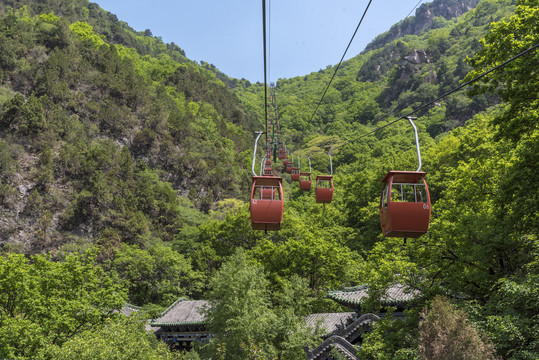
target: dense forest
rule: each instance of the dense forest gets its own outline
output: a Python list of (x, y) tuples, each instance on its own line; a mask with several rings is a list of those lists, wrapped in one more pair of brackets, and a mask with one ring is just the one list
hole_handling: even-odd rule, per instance
[[(335, 195), (331, 204), (317, 204), (312, 193), (299, 190), (284, 171), (285, 208), (280, 232), (252, 231), (248, 206), (254, 131), (264, 130), (264, 84), (229, 77), (211, 64), (192, 62), (178, 44), (166, 44), (148, 30), (139, 32), (88, 0), (0, 0), (0, 359), (305, 359), (305, 347), (320, 344), (322, 335), (305, 325), (307, 314), (349, 311), (327, 298), (328, 291), (359, 285), (367, 286), (369, 296), (361, 308), (377, 314), (385, 290), (398, 282), (421, 294), (401, 321), (386, 317), (365, 334), (357, 353), (360, 359), (537, 359), (539, 355), (539, 192), (533, 178), (539, 173), (539, 51), (537, 47), (452, 94), (451, 90), (539, 44), (539, 4), (537, 0), (438, 0), (420, 6), (415, 13), (376, 38), (362, 53), (336, 66), (275, 83), (282, 139), (295, 156), (312, 160), (313, 175), (328, 173), (330, 165), (325, 149), (332, 147)], [(362, 136), (411, 112), (417, 119), (422, 156), (433, 207), (428, 234), (405, 240), (381, 235), (378, 210), (382, 178), (390, 170), (416, 170), (417, 160), (413, 129), (403, 120), (366, 136)], [(208, 327), (214, 338), (188, 352), (171, 351), (143, 326), (180, 297), (209, 300)], [(137, 315), (125, 316), (119, 311), (127, 303), (140, 309)], [(319, 107), (317, 102), (336, 73)], [(442, 97), (429, 107), (421, 106)]]

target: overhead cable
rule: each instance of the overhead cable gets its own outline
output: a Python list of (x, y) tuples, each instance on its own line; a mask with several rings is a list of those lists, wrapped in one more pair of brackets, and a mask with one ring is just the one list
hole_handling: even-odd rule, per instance
[(271, 83), (271, 0), (269, 0), (268, 15), (268, 77)]
[(332, 82), (337, 72), (341, 65), (348, 50), (351, 45), (354, 38), (370, 6), (373, 0), (370, 0), (367, 6), (364, 11), (362, 16), (344, 52), (327, 86), (324, 91), (322, 96), (318, 104), (309, 121), (310, 122), (312, 121), (316, 113)]
[[(262, 6), (263, 28), (263, 46), (264, 56), (263, 54), (264, 62), (264, 97), (265, 101), (264, 104), (266, 124), (266, 129), (269, 125), (268, 120), (268, 116), (267, 85), (267, 65), (266, 42), (266, 0), (262, 0)], [(266, 144), (268, 139), (269, 134), (266, 134)]]
[(404, 115), (389, 123), (379, 127), (365, 134), (334, 147), (333, 146), (333, 150), (339, 148), (352, 142), (354, 142), (373, 133), (389, 126), (403, 119), (405, 119), (418, 112), (424, 109), (428, 106), (433, 104), (453, 93), (460, 90), (468, 85), (473, 83), (479, 80), (488, 74), (500, 68), (522, 56), (539, 47), (539, 43), (527, 49), (516, 55), (510, 59), (481, 74), (474, 78), (464, 83), (435, 99)]
[(405, 18), (407, 18), (418, 6), (423, 0), (419, 0), (418, 2), (411, 11), (407, 14)]

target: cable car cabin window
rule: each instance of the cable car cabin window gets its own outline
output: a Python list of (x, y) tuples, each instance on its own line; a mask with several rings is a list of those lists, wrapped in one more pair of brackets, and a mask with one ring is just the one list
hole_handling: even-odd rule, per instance
[(328, 180), (319, 180), (317, 184), (317, 188), (320, 188), (329, 189), (333, 186), (331, 186), (331, 182)]
[(387, 209), (387, 197), (389, 185), (386, 185), (386, 186), (383, 191), (383, 198), (382, 200), (383, 208)]
[(280, 194), (279, 187), (277, 186), (255, 186), (255, 189), (253, 199), (262, 200), (280, 200)]
[(311, 180), (309, 175), (300, 175), (300, 181), (309, 181)]
[[(391, 190), (391, 202), (428, 202), (427, 192), (425, 187), (423, 183), (419, 183), (415, 184), (411, 183), (393, 183)], [(385, 199), (387, 192), (387, 186), (384, 192), (384, 207), (387, 207), (387, 199)]]

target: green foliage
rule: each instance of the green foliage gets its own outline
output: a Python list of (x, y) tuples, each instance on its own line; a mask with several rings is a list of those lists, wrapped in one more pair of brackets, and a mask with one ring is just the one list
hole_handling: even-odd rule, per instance
[(53, 349), (52, 354), (53, 359), (66, 360), (100, 359), (105, 360), (123, 359), (154, 360), (182, 359), (179, 353), (171, 352), (165, 344), (158, 342), (154, 334), (145, 330), (145, 320), (135, 315), (118, 319), (108, 320), (102, 324), (99, 328), (82, 332), (69, 340), (60, 347)]
[[(509, 105), (505, 112), (495, 122), (499, 127), (499, 135), (510, 139), (517, 140), (522, 136), (538, 130), (539, 116), (537, 109), (539, 105), (539, 101), (536, 96), (529, 96), (539, 91), (539, 80), (535, 68), (539, 57), (539, 53), (536, 49), (532, 52), (519, 58), (505, 66), (503, 72), (493, 72), (481, 79), (479, 83), (474, 86), (472, 94), (494, 92)], [(465, 79), (470, 79), (527, 49), (537, 44), (539, 40), (539, 27), (538, 23), (539, 13), (536, 2), (532, 0), (519, 0), (514, 15), (507, 20), (492, 24), (490, 30), (481, 41), (482, 48), (477, 54), (468, 60), (475, 69)]]
[(77, 34), (78, 37), (83, 41), (87, 41), (92, 43), (95, 47), (99, 47), (105, 44), (104, 40), (100, 37), (95, 34), (93, 30), (92, 26), (87, 23), (83, 22), (76, 22), (70, 25), (70, 29)]
[[(489, 335), (496, 347), (498, 353), (507, 359), (535, 359), (539, 353), (538, 339), (537, 334), (539, 330), (536, 308), (539, 304), (538, 287), (538, 275), (537, 260), (535, 260), (522, 269), (522, 273), (511, 277), (500, 279), (496, 287), (497, 291), (484, 307), (479, 307), (474, 313), (475, 320)], [(537, 248), (532, 252), (537, 255)]]
[(12, 99), (7, 101), (4, 105), (5, 109), (4, 113), (0, 120), (0, 127), (6, 129), (12, 129), (17, 133), (24, 135), (30, 135), (35, 136), (46, 128), (45, 114), (40, 100), (34, 96), (32, 96), (26, 101), (23, 95), (17, 94)]
[[(315, 204), (312, 193), (302, 192), (284, 176), (285, 208), (281, 231), (265, 234), (251, 229), (247, 204), (252, 150), (252, 130), (262, 126), (264, 86), (228, 77), (210, 64), (191, 62), (176, 44), (165, 44), (148, 31), (138, 32), (87, 0), (19, 0), (0, 6), (0, 204), (2, 208), (1, 248), (36, 252), (57, 247), (66, 252), (99, 244), (99, 255), (75, 255), (55, 264), (38, 255), (31, 262), (15, 255), (3, 258), (0, 297), (19, 296), (11, 305), (15, 310), (0, 313), (0, 357), (114, 358), (127, 354), (134, 358), (174, 358), (144, 336), (139, 320), (119, 320), (102, 311), (119, 307), (126, 298), (153, 311), (180, 296), (210, 297), (214, 306), (210, 317), (216, 337), (200, 353), (213, 358), (304, 358), (303, 346), (314, 340), (314, 333), (302, 327), (304, 315), (335, 310), (336, 305), (323, 298), (327, 290), (349, 285), (368, 284), (370, 298), (362, 307), (377, 312), (386, 289), (396, 281), (421, 290), (426, 301), (441, 293), (462, 296), (475, 325), (488, 333), (500, 355), (509, 359), (537, 359), (537, 250), (538, 190), (534, 182), (539, 162), (536, 99), (529, 94), (537, 94), (536, 51), (487, 76), (474, 90), (475, 98), (460, 92), (449, 96), (417, 119), (420, 141), (433, 207), (430, 232), (418, 239), (386, 239), (380, 235), (378, 209), (381, 177), (389, 170), (414, 170), (418, 164), (410, 125), (402, 121), (360, 140), (354, 140), (456, 87), (467, 73), (468, 79), (537, 43), (537, 13), (534, 1), (519, 1), (516, 11), (510, 0), (482, 0), (475, 9), (456, 19), (435, 18), (423, 32), (392, 39), (394, 29), (408, 33), (418, 24), (412, 16), (375, 41), (361, 55), (344, 62), (317, 113), (311, 114), (333, 72), (332, 66), (306, 76), (278, 81), (280, 125), (288, 148), (313, 161), (313, 175), (329, 172), (329, 158), (323, 148), (334, 145), (335, 195), (332, 204)], [(363, 339), (363, 357), (378, 359), (416, 359), (418, 312), (407, 314), (406, 322), (384, 321)], [(116, 275), (116, 286), (93, 262)], [(103, 294), (98, 286), (117, 292)], [(90, 314), (83, 325), (80, 315)]]
[(359, 354), (361, 359), (372, 360), (380, 360), (384, 359), (391, 360), (415, 360), (419, 358), (417, 349), (418, 345), (418, 336), (417, 332), (418, 316), (417, 310), (406, 311), (404, 319), (395, 319), (392, 317), (393, 313), (393, 309), (388, 309), (386, 317), (373, 324), (373, 329), (364, 335)]
[[(524, 179), (535, 166), (530, 163), (535, 156), (535, 147), (523, 139), (516, 148), (509, 145), (507, 141), (496, 141), (490, 123), (500, 111), (493, 111), (485, 116), (477, 116), (464, 127), (457, 129), (441, 138), (438, 144), (426, 152), (424, 167), (432, 170), (428, 176), (433, 204), (433, 216), (428, 235), (418, 239), (385, 239), (370, 250), (359, 278), (369, 284), (370, 301), (364, 305), (377, 309), (376, 301), (387, 287), (396, 281), (404, 282), (415, 288), (420, 288), (427, 297), (437, 293), (451, 293), (477, 300), (486, 306), (481, 308), (476, 321), (490, 336), (501, 355), (517, 359), (521, 356), (533, 358), (535, 354), (529, 350), (534, 327), (522, 320), (530, 316), (526, 306), (513, 307), (509, 305), (513, 295), (534, 307), (535, 299), (530, 291), (533, 287), (533, 278), (526, 279), (521, 275), (532, 269), (536, 250), (536, 235), (529, 221), (536, 218), (536, 206), (531, 204), (537, 195), (535, 189), (528, 188)], [(518, 286), (522, 291), (508, 294), (500, 289), (507, 289)], [(510, 332), (518, 328), (526, 329), (518, 335), (508, 336)], [(383, 346), (382, 342), (374, 341), (373, 346)], [(506, 189), (510, 182), (513, 190)], [(516, 221), (516, 211), (521, 218)]]
[(53, 168), (53, 156), (52, 151), (49, 147), (42, 152), (38, 163), (38, 167), (36, 177), (36, 181), (39, 187), (45, 188), (51, 184), (54, 179)]
[(255, 256), (272, 276), (272, 280), (278, 284), (294, 274), (306, 279), (310, 288), (316, 293), (325, 294), (327, 290), (335, 288), (353, 278), (356, 263), (353, 255), (348, 248), (337, 243), (322, 235), (298, 234), (297, 238), (292, 238), (285, 242), (274, 243), (268, 240), (259, 243), (253, 252)]
[(66, 165), (68, 173), (75, 181), (78, 192), (64, 216), (64, 227), (71, 229), (86, 223), (92, 223), (100, 231), (108, 227), (119, 229), (122, 239), (135, 244), (151, 231), (163, 240), (170, 240), (179, 230), (183, 223), (180, 212), (180, 200), (170, 184), (160, 180), (157, 172), (146, 167), (143, 163), (135, 164), (126, 147), (120, 148), (110, 140), (94, 141), (88, 148), (83, 144), (77, 144), (77, 147), (65, 146), (60, 155), (60, 161)]
[[(208, 211), (212, 203), (227, 197), (237, 197), (246, 185), (243, 158), (236, 157), (251, 142), (248, 130), (254, 123), (238, 101), (212, 73), (193, 63), (185, 64), (188, 78), (192, 74), (196, 79), (191, 88), (183, 89), (176, 74), (180, 64), (188, 62), (176, 44), (163, 45), (158, 39), (139, 36), (112, 15), (87, 2), (54, 1), (37, 4), (17, 1), (10, 10), (0, 5), (0, 41), (2, 45), (2, 78), (14, 91), (2, 92), (3, 107), (0, 111), (0, 130), (16, 135), (22, 143), (32, 143), (24, 152), (31, 156), (42, 152), (47, 160), (32, 180), (39, 182), (41, 189), (51, 184), (51, 173), (62, 178), (67, 175), (67, 188), (61, 193), (73, 202), (65, 214), (53, 214), (68, 231), (85, 225), (94, 239), (106, 227), (122, 228), (124, 240), (144, 234), (148, 229), (168, 241), (183, 225), (177, 213), (178, 204), (171, 192), (193, 190), (206, 195), (194, 199), (195, 208)], [(170, 187), (146, 184), (155, 181), (142, 174), (139, 183), (144, 186), (143, 192), (155, 190), (160, 199), (152, 203), (140, 203), (144, 210), (134, 209), (137, 196), (129, 187), (134, 181), (95, 167), (85, 168), (84, 157), (96, 137), (129, 146), (133, 157), (142, 158), (151, 170), (165, 170)], [(10, 184), (2, 179), (3, 198), (11, 197)], [(199, 108), (195, 115), (186, 109), (189, 102)], [(143, 214), (153, 218), (134, 227)], [(118, 153), (107, 144), (109, 154)], [(127, 198), (116, 196), (125, 190)], [(58, 183), (46, 190), (54, 191)], [(54, 149), (49, 157), (46, 149)], [(163, 224), (163, 231), (154, 231)], [(14, 138), (9, 138), (10, 145), (15, 143)], [(119, 45), (107, 44), (106, 39)]]
[(18, 146), (9, 144), (9, 143), (3, 140), (0, 140), (0, 167), (1, 177), (5, 179), (8, 175), (12, 174), (16, 167), (17, 153), (21, 151), (21, 148)]
[[(187, 255), (192, 259), (194, 269), (204, 274), (203, 278), (208, 279), (213, 275), (216, 270), (220, 268), (223, 261), (234, 253), (238, 247), (249, 249), (253, 247), (261, 236), (260, 232), (256, 232), (251, 229), (248, 209), (245, 203), (234, 201), (232, 207), (225, 215), (216, 211), (212, 211), (213, 217), (207, 221), (194, 227), (192, 226), (184, 228), (173, 240), (173, 248), (182, 253)], [(226, 206), (226, 202), (222, 202), (220, 206)]]
[(527, 136), (523, 136), (521, 140), (517, 145), (512, 155), (511, 160), (508, 165), (506, 174), (500, 183), (500, 191), (496, 199), (498, 215), (506, 218), (508, 223), (505, 229), (506, 234), (518, 234), (524, 237), (529, 244), (537, 240), (537, 225), (539, 218), (539, 213), (537, 206), (539, 195), (538, 189), (534, 188), (527, 179), (531, 178), (539, 170), (539, 131), (535, 131)]
[(198, 277), (191, 267), (190, 261), (180, 254), (163, 244), (157, 243), (147, 249), (141, 249), (137, 246), (124, 244), (116, 251), (111, 261), (104, 267), (110, 271), (116, 272), (123, 281), (129, 292), (129, 302), (138, 305), (158, 304), (164, 307), (169, 305), (180, 297), (196, 293)]
[(102, 325), (105, 320), (116, 316), (115, 312), (124, 305), (126, 298), (124, 290), (103, 272), (101, 268), (95, 265), (95, 251), (82, 254), (67, 255), (62, 261), (54, 262), (44, 255), (33, 256), (32, 263), (22, 255), (11, 254), (6, 257), (0, 257), (0, 302), (1, 306), (0, 317), (0, 356), (7, 358), (37, 358), (46, 354), (48, 345), (60, 346), (75, 335)]
[[(261, 266), (249, 261), (244, 251), (238, 250), (222, 267), (212, 279), (212, 290), (209, 295), (211, 307), (208, 312), (209, 330), (215, 335), (203, 350), (210, 356), (222, 359), (263, 359), (272, 358), (303, 359), (305, 355), (303, 347), (306, 343), (311, 343), (316, 338), (311, 329), (305, 327), (303, 316), (296, 312), (297, 307), (272, 307), (267, 292), (268, 283)], [(295, 283), (305, 289), (305, 284)], [(290, 299), (290, 294), (286, 297)]]

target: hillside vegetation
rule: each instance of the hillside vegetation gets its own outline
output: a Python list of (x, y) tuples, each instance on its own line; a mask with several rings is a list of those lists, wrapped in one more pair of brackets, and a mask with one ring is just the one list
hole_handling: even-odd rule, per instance
[(137, 237), (155, 236), (169, 241), (188, 220), (184, 214), (200, 209), (207, 212), (213, 202), (230, 197), (240, 197), (248, 179), (244, 164), (256, 122), (240, 102), (213, 73), (186, 59), (178, 46), (165, 45), (158, 39), (136, 33), (95, 5), (84, 2), (22, 2), (11, 8), (3, 4), (0, 25), (2, 96), (2, 111), (0, 121), (2, 160), (0, 200), (6, 215), (0, 226), (4, 246), (29, 253), (57, 248), (66, 242), (95, 240), (104, 233), (114, 233), (121, 241), (138, 242)]
[[(422, 293), (403, 321), (382, 321), (362, 340), (361, 359), (425, 359), (460, 358), (529, 360), (539, 357), (539, 262), (539, 193), (533, 178), (539, 171), (539, 52), (536, 48), (470, 86), (415, 114), (432, 206), (430, 232), (416, 239), (383, 238), (380, 231), (378, 208), (382, 177), (390, 170), (416, 170), (417, 158), (412, 128), (403, 120), (358, 140), (363, 135), (394, 120), (539, 43), (539, 7), (536, 0), (434, 1), (374, 40), (362, 53), (343, 63), (315, 114), (314, 109), (336, 68), (276, 81), (282, 138), (304, 168), (310, 156), (314, 176), (330, 171), (325, 147), (333, 146), (335, 196), (332, 204), (316, 204), (312, 192), (301, 192), (284, 173), (285, 207), (281, 231), (267, 233), (251, 230), (247, 201), (254, 130), (264, 128), (264, 85), (228, 77), (210, 64), (192, 62), (176, 44), (165, 44), (148, 30), (139, 33), (87, 0), (0, 1), (0, 343), (0, 357), (23, 359), (119, 358), (130, 350), (130, 358), (304, 359), (306, 345), (315, 346), (321, 339), (303, 324), (306, 314), (345, 311), (325, 296), (328, 290), (367, 284), (370, 296), (362, 309), (378, 313), (385, 289), (398, 282)], [(116, 311), (126, 302), (143, 307), (143, 317), (153, 317), (180, 297), (211, 300), (215, 310), (208, 313), (213, 340), (187, 354), (169, 352), (145, 333), (138, 319), (126, 319)]]

